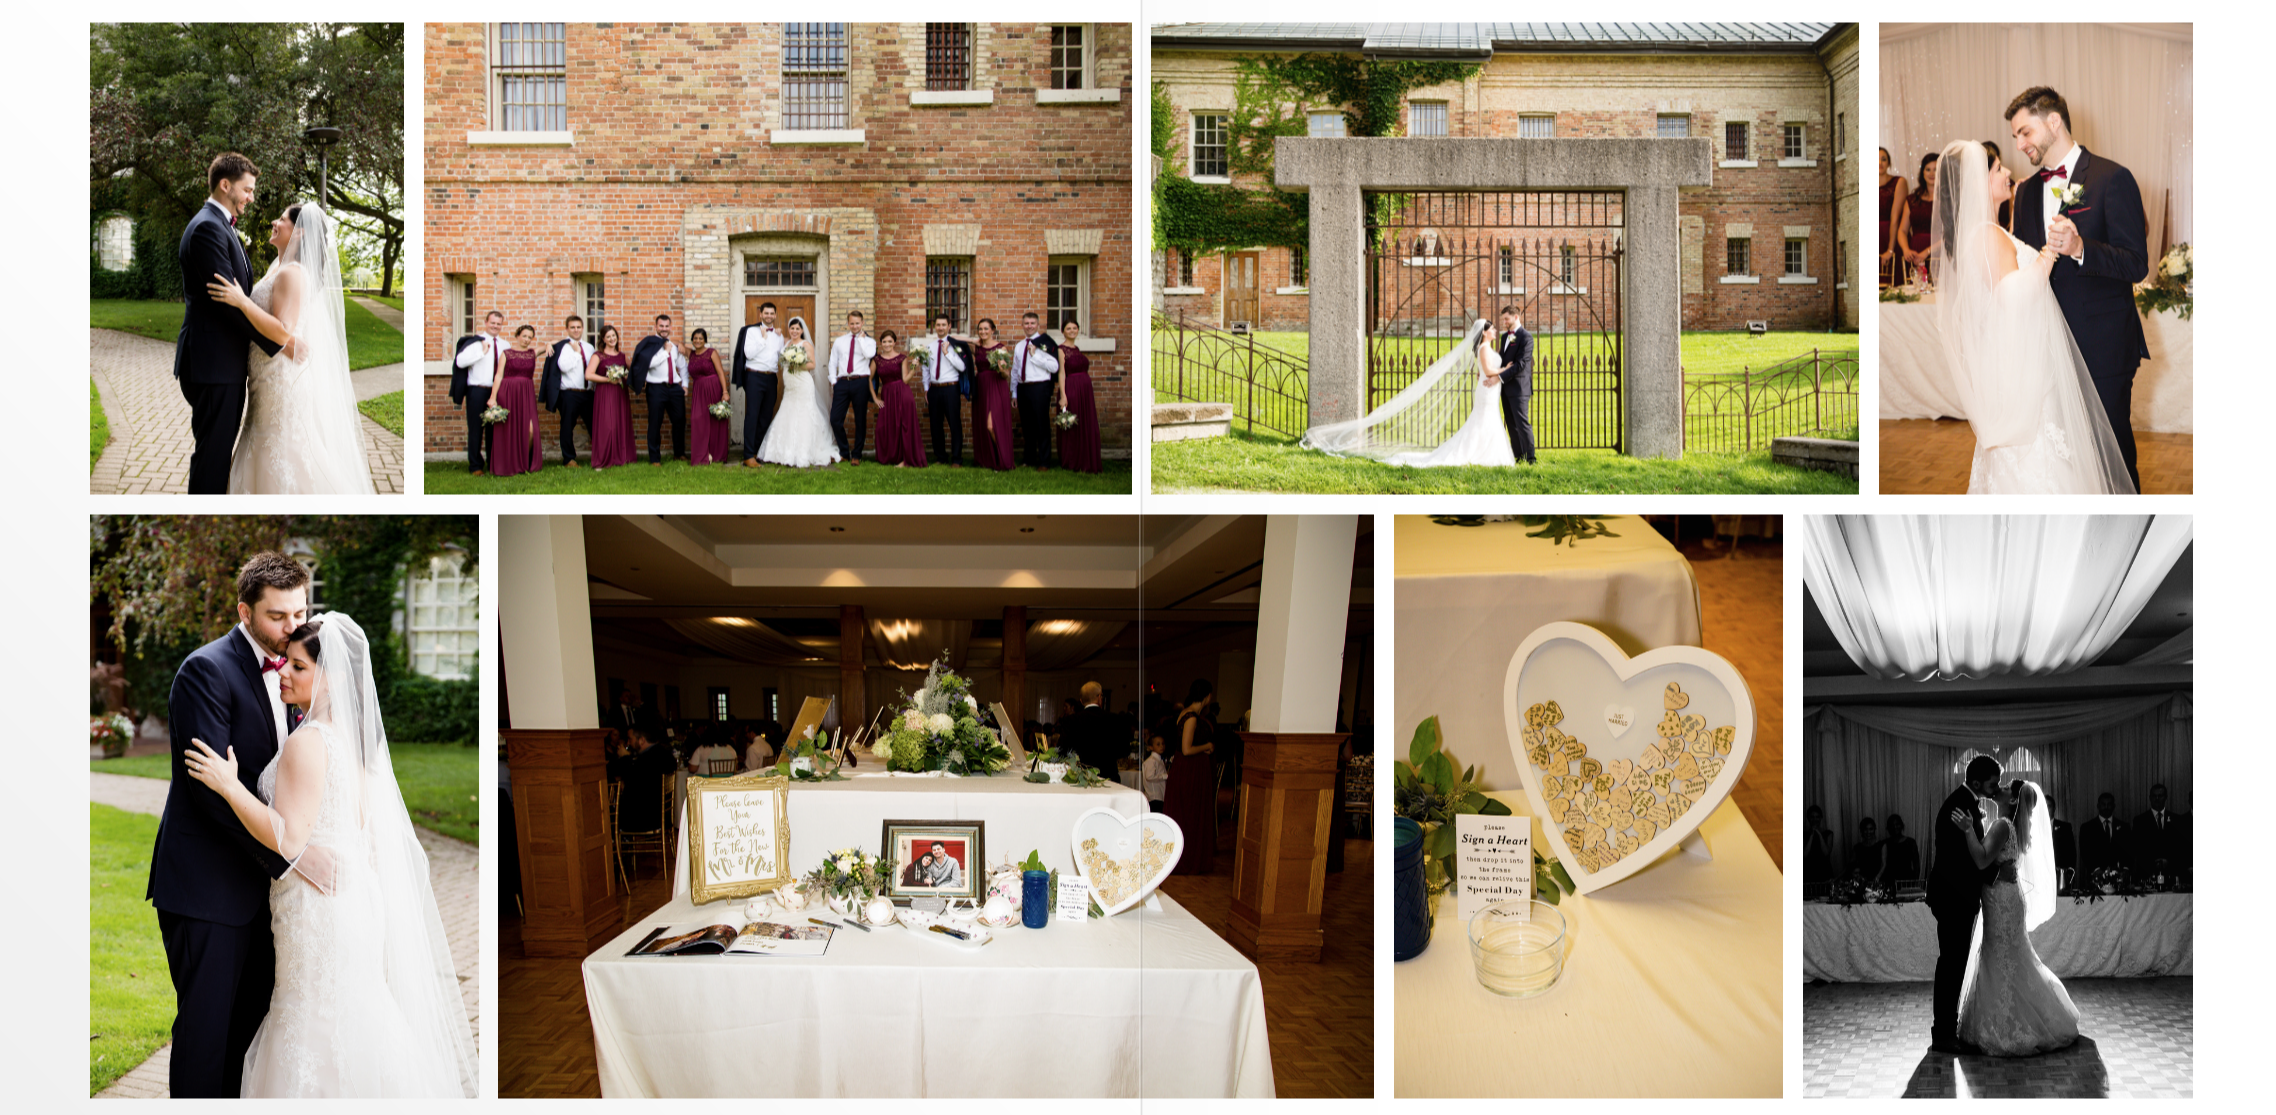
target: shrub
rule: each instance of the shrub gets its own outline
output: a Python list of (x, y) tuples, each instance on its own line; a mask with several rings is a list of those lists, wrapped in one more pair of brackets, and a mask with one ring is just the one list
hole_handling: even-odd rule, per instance
[(381, 701), (388, 736), (392, 740), (473, 744), (479, 717), (478, 683), (472, 679), (444, 681), (405, 671), (394, 682)]

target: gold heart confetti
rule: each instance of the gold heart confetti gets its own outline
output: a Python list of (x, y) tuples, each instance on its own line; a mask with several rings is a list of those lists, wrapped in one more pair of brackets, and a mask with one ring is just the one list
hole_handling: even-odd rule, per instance
[(1678, 683), (1668, 683), (1663, 693), (1664, 716), (1656, 726), (1658, 739), (1646, 747), (1639, 758), (1603, 762), (1589, 756), (1586, 744), (1559, 729), (1565, 715), (1557, 701), (1544, 701), (1527, 708), (1522, 738), (1541, 785), (1551, 821), (1560, 828), (1560, 837), (1583, 868), (1594, 873), (1637, 852), (1685, 814), (1720, 774), (1735, 742), (1735, 727), (1710, 727), (1703, 715), (1684, 712), (1691, 700)]

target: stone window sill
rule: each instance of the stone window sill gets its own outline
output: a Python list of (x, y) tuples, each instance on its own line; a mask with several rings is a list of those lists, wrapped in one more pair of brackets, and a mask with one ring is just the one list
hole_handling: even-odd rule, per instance
[(1815, 168), (1819, 163), (1814, 159), (1789, 159), (1783, 158), (1778, 161), (1778, 166), (1782, 168)]
[(1207, 293), (1206, 289), (1197, 287), (1170, 287), (1162, 289), (1162, 293), (1166, 296), (1202, 295)]
[(911, 91), (909, 103), (913, 107), (954, 106), (988, 106), (994, 103), (994, 89), (976, 90), (933, 91), (927, 90)]
[(1836, 283), (1835, 289), (1840, 290), (1845, 290), (1849, 289), (1849, 284), (1846, 282)]
[(1274, 289), (1274, 293), (1278, 295), (1308, 295), (1308, 286), (1287, 286)]
[(1106, 89), (1036, 89), (1036, 100), (1037, 104), (1119, 104), (1122, 91), (1118, 88)]
[(1752, 275), (1725, 275), (1718, 278), (1718, 283), (1722, 285), (1736, 285), (1741, 284), (1752, 285), (1761, 283), (1760, 277)]
[(1755, 168), (1759, 165), (1757, 160), (1750, 159), (1742, 160), (1726, 160), (1718, 162), (1718, 168)]
[(1838, 163), (1847, 160), (1848, 156), (1846, 152), (1836, 155), (1834, 161)]
[(1588, 294), (1588, 288), (1555, 284), (1546, 292), (1552, 296), (1584, 296)]
[(1226, 176), (1204, 175), (1194, 175), (1189, 179), (1196, 184), (1230, 184), (1230, 178)]
[(476, 131), (467, 133), (467, 144), (479, 146), (574, 146), (573, 132), (564, 130), (560, 131)]
[(1819, 280), (1816, 276), (1794, 275), (1784, 275), (1777, 279), (1778, 285), (1817, 285)]
[(773, 145), (865, 145), (865, 129), (778, 130), (770, 132), (769, 142)]
[(1102, 352), (1115, 352), (1119, 348), (1116, 338), (1084, 336), (1077, 340), (1075, 346), (1077, 350), (1085, 353)]

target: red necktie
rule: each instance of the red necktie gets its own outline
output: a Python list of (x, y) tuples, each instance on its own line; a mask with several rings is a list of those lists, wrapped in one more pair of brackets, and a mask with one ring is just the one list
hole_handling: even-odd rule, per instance
[(849, 378), (853, 376), (854, 357), (857, 349), (858, 335), (848, 334), (848, 362), (845, 375)]
[(264, 658), (261, 670), (264, 674), (274, 671), (280, 673), (287, 660), (281, 657), (276, 658)]
[(2043, 180), (2054, 178), (2063, 178), (2067, 180), (2068, 168), (2063, 166), (2042, 169), (2038, 176)]

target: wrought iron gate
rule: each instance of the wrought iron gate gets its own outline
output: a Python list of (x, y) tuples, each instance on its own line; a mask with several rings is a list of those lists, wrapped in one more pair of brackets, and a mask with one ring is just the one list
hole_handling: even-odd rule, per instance
[(1497, 320), (1501, 307), (1515, 307), (1534, 342), (1531, 418), (1537, 447), (1622, 449), (1623, 336), (1620, 298), (1625, 195), (1619, 192), (1519, 192), (1375, 193), (1367, 197), (1368, 409), (1390, 400), (1458, 342), (1476, 319)]

